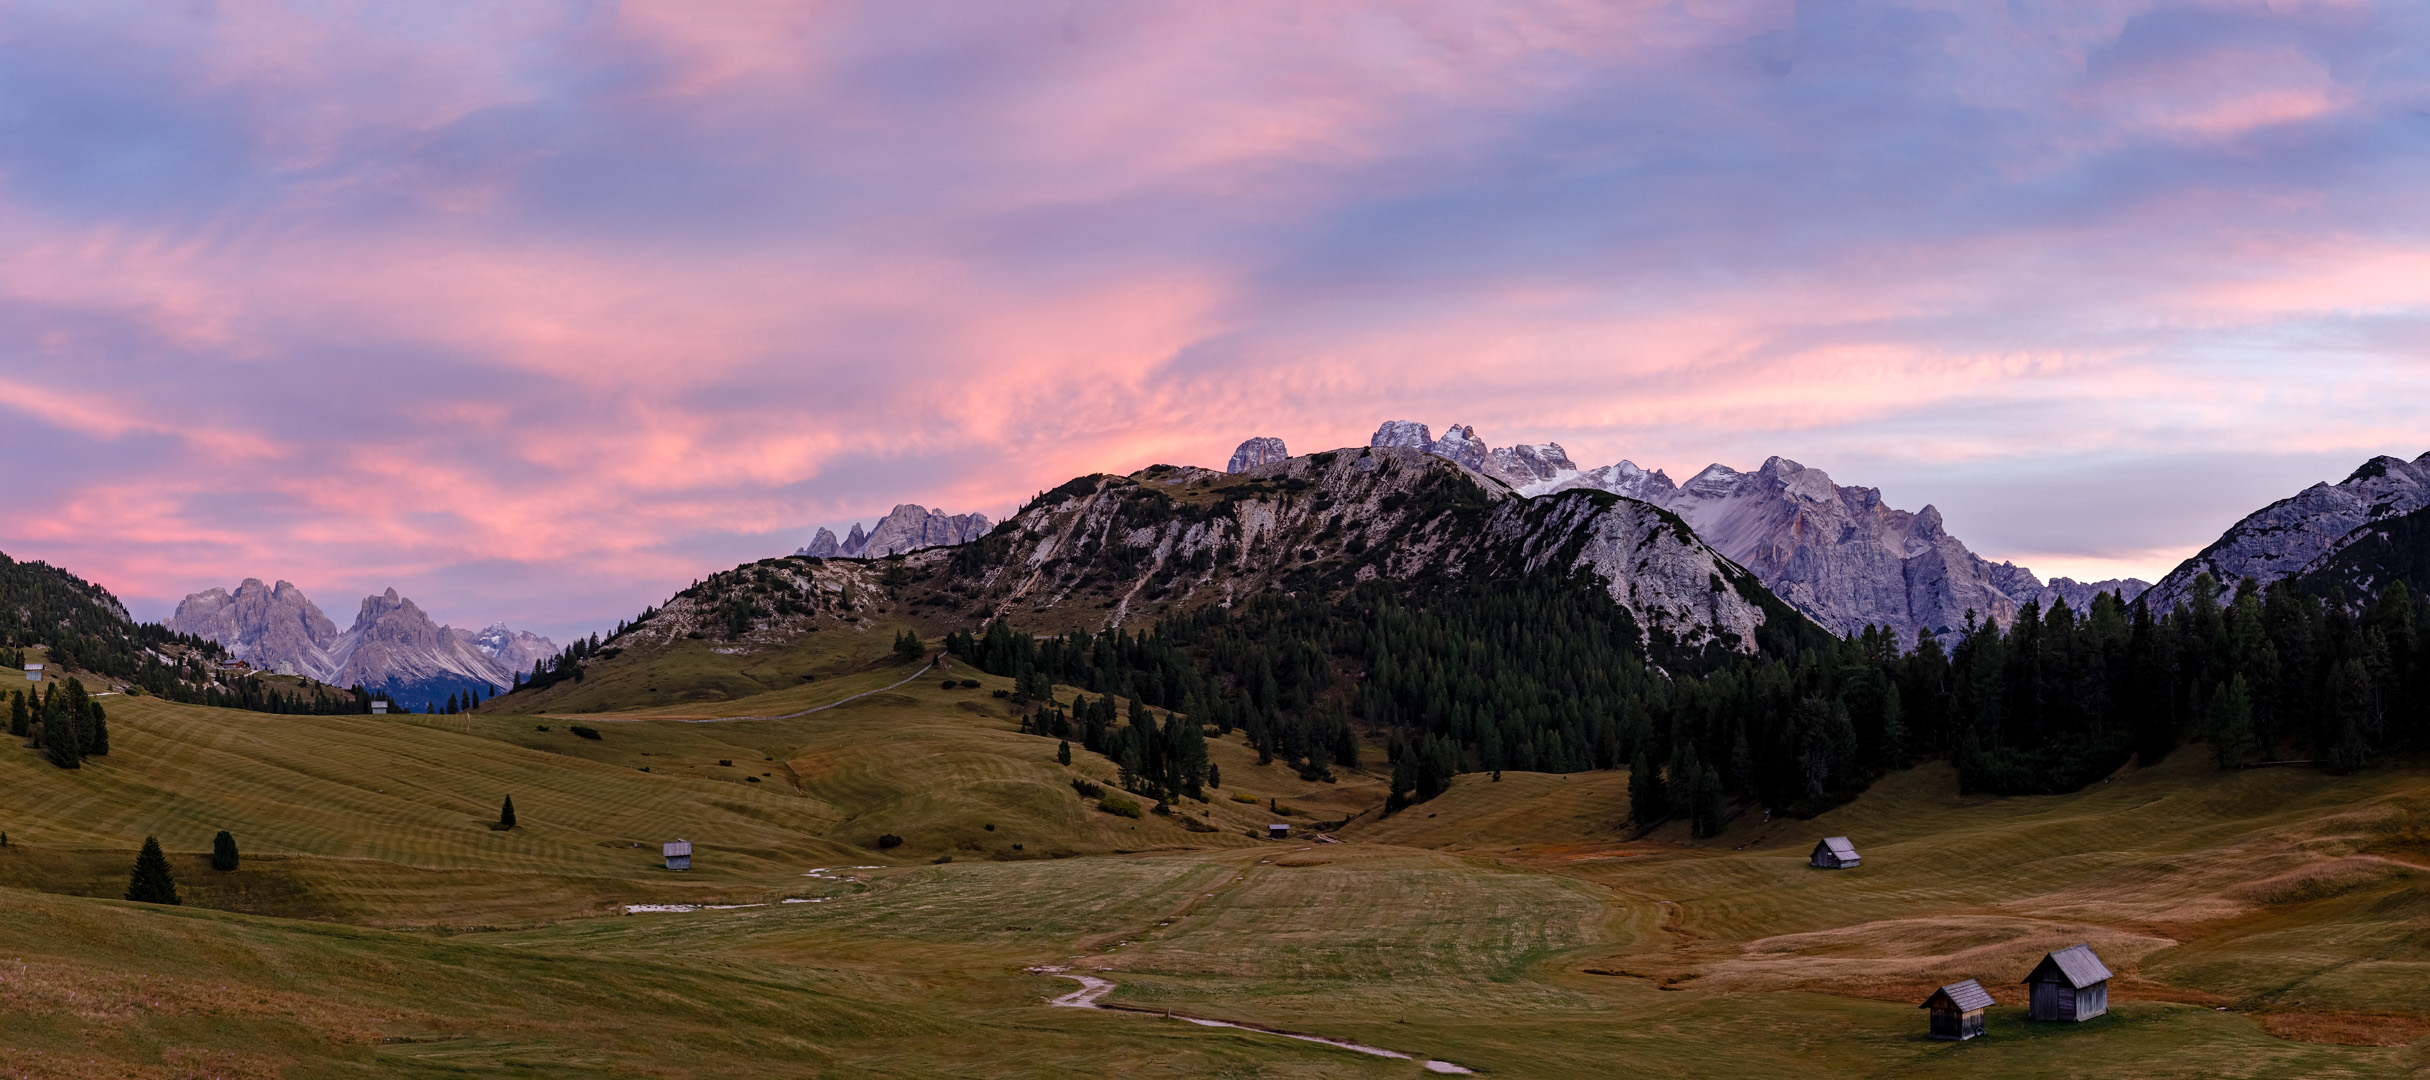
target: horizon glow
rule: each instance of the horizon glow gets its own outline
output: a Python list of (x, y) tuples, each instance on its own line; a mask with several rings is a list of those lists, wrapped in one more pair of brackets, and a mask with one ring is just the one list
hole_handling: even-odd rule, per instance
[(443, 622), (571, 634), (614, 624), (703, 576), (912, 504), (997, 517), (1070, 476), (1168, 463), (1220, 466), (1242, 438), (1278, 435), (1297, 453), (1361, 444), (1383, 419), (1472, 424), (1491, 445), (1559, 441), (1582, 468), (1628, 459), (1675, 477), (1784, 455), (1912, 511), (1930, 503), (1977, 554), (2053, 576), (2157, 578), (2246, 513), (2379, 455), (2430, 451), (2430, 13), (2415, 4), (2322, 1), (2158, 2), (1179, 3), (289, 4), (198, 0), (184, 5), (29, 3), (0, 14), (0, 442), (20, 468), (0, 550), (70, 568), (159, 620), (186, 594), (252, 577), (294, 580), (342, 625), (359, 597), (395, 587)]

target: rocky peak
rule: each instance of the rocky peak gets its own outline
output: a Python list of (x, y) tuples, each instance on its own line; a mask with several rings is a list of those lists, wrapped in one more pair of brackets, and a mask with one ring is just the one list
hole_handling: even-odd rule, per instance
[(2383, 455), (2370, 458), (2337, 484), (2319, 483), (2246, 516), (2152, 587), (2147, 598), (2157, 613), (2189, 600), (2194, 578), (2209, 572), (2225, 591), (2231, 591), (2247, 576), (2264, 585), (2296, 573), (2333, 552), (2355, 531), (2430, 506), (2430, 452), (2410, 461)]
[(866, 533), (857, 521), (846, 538), (838, 544), (831, 530), (819, 529), (811, 544), (794, 552), (796, 556), (862, 558), (877, 558), (929, 547), (958, 545), (985, 535), (993, 523), (981, 513), (950, 515), (914, 504), (900, 504)]
[(1484, 441), (1475, 435), (1473, 426), (1455, 425), (1446, 430), (1441, 438), (1427, 448), (1428, 452), (1457, 462), (1473, 470), (1483, 471), (1489, 449)]
[(1383, 422), (1370, 440), (1370, 447), (1398, 447), (1422, 450), (1430, 450), (1435, 441), (1428, 426), (1419, 422), (1393, 420)]
[(1226, 473), (1240, 473), (1256, 467), (1281, 461), (1289, 457), (1283, 439), (1272, 437), (1253, 437), (1239, 444), (1226, 467)]
[(1553, 480), (1580, 471), (1557, 442), (1541, 444), (1523, 444), (1489, 451), (1483, 471), (1517, 487)]
[(214, 640), (228, 647), (231, 655), (268, 668), (281, 661), (292, 661), (298, 670), (318, 678), (334, 673), (334, 665), (326, 651), (338, 637), (337, 628), (296, 586), (282, 579), (273, 587), (256, 578), (246, 578), (233, 593), (217, 587), (185, 597), (167, 623), (168, 629)]

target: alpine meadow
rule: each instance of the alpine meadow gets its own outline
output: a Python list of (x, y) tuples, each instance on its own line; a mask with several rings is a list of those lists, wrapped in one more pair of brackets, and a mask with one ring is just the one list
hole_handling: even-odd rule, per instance
[(418, 0), (412, 3), (0, 3), (0, 1080), (1713, 1078), (1724, 1080), (2430, 1080), (2430, 92), (2430, 5), (2417, 0), (1338, 0), (993, 0)]

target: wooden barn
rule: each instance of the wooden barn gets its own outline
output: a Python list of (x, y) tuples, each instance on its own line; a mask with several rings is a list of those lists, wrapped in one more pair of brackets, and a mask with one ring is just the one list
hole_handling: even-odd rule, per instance
[(2113, 975), (2087, 944), (2079, 944), (2046, 955), (2024, 982), (2030, 992), (2028, 1017), (2035, 1020), (2084, 1021), (2107, 1012), (2107, 982)]
[(1994, 1003), (1990, 994), (1973, 978), (1938, 988), (1920, 1007), (1931, 1010), (1930, 1033), (1934, 1039), (1967, 1040), (1983, 1034), (1985, 1010)]
[(679, 840), (666, 843), (661, 846), (666, 868), (670, 870), (689, 870), (691, 865), (692, 846), (688, 840)]
[(1855, 867), (1861, 864), (1861, 858), (1848, 837), (1827, 837), (1816, 845), (1809, 862), (1815, 867), (1835, 869)]
[(1268, 838), (1275, 840), (1287, 840), (1290, 834), (1291, 826), (1287, 823), (1275, 823), (1268, 826)]

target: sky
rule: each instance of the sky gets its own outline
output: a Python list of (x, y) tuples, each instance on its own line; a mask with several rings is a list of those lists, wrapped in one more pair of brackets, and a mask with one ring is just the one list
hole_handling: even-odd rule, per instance
[(2407, 3), (1803, 0), (1400, 2), (602, 3), (0, 0), (0, 452), (12, 466), (0, 551), (71, 568), (160, 619), (187, 593), (252, 577), (294, 580), (343, 626), (363, 595), (394, 586), (443, 621), (569, 634), (611, 625), (711, 571), (781, 553), (907, 502), (997, 518), (1069, 476), (1163, 463), (1221, 465), (1244, 437), (1281, 436), (1296, 453), (1362, 443), (1383, 419), (1472, 424), (1491, 445), (1558, 440), (1583, 467), (1627, 459), (1674, 475), (1784, 455), (1912, 510), (1930, 502), (1973, 550), (2054, 577), (2159, 576), (2249, 511), (2377, 456), (2430, 449), (2430, 6)]

